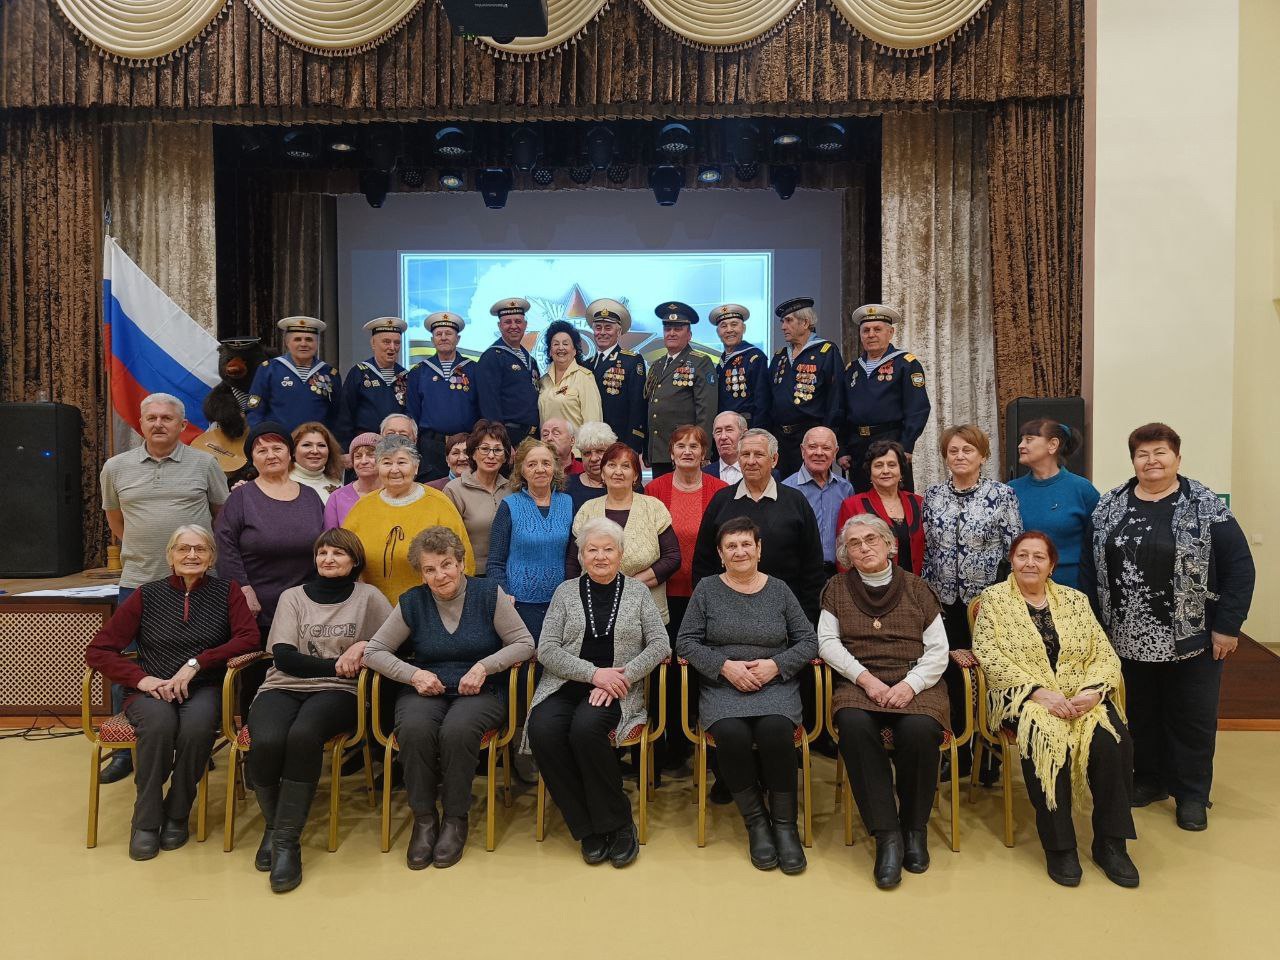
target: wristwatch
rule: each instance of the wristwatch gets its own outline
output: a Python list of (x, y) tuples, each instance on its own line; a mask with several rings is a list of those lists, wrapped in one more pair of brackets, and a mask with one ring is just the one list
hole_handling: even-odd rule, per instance
[(190, 668), (197, 673), (200, 671), (200, 666), (198, 662), (195, 658), (191, 658), (183, 665)]

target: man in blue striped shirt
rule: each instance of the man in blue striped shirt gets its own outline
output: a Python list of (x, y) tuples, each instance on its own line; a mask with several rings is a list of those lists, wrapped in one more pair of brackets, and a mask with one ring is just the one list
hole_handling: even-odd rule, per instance
[(825, 426), (815, 426), (806, 431), (801, 444), (802, 465), (797, 472), (784, 479), (783, 483), (800, 491), (805, 497), (816, 517), (822, 544), (824, 567), (828, 575), (834, 574), (838, 515), (843, 501), (854, 493), (853, 484), (831, 472), (838, 452), (838, 441), (834, 432)]

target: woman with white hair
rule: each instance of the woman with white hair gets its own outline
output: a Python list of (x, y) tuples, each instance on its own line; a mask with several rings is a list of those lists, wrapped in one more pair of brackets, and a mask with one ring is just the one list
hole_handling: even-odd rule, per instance
[(604, 517), (583, 524), (578, 541), (583, 576), (561, 584), (553, 595), (542, 630), (537, 658), (544, 670), (529, 708), (525, 749), (531, 747), (542, 776), (573, 837), (580, 841), (584, 860), (592, 865), (608, 860), (616, 867), (626, 867), (639, 855), (638, 837), (613, 744), (646, 720), (643, 687), (645, 677), (671, 654), (667, 632), (650, 590), (641, 581), (621, 574), (625, 533), (618, 524)]
[[(950, 720), (946, 687), (938, 684), (948, 663), (947, 637), (938, 601), (928, 583), (891, 561), (898, 542), (887, 524), (877, 516), (859, 513), (846, 521), (838, 536), (838, 561), (849, 571), (831, 578), (824, 592), (818, 629), (819, 655), (835, 672), (831, 712), (854, 798), (865, 826), (876, 839), (875, 883), (884, 890), (899, 885), (903, 868), (919, 874), (928, 868), (927, 823), (937, 784), (943, 733)], [(893, 731), (893, 754), (885, 748), (882, 729)]]
[[(259, 630), (239, 583), (209, 575), (217, 557), (213, 533), (201, 525), (182, 525), (171, 535), (166, 550), (171, 576), (142, 585), (127, 598), (90, 642), (84, 658), (90, 667), (126, 688), (124, 712), (137, 734), (136, 798), (129, 849), (131, 859), (148, 861), (161, 849), (173, 850), (187, 843), (189, 815), (200, 777), (208, 766), (220, 713), (223, 668), (229, 659), (256, 650), (260, 644)], [(137, 658), (124, 657), (124, 650), (136, 642)]]
[(565, 492), (571, 497), (575, 514), (589, 500), (606, 495), (606, 489), (602, 474), (605, 451), (619, 440), (610, 425), (600, 421), (587, 421), (578, 431), (576, 444), (581, 457), (583, 471), (568, 478)]

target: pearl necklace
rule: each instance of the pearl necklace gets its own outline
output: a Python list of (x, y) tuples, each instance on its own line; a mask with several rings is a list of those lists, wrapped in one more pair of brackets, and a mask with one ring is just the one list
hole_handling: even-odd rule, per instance
[(591, 592), (593, 584), (599, 586), (589, 576), (584, 574), (587, 581), (587, 603), (585, 604), (592, 637), (598, 639), (609, 635), (613, 630), (620, 605), (622, 578), (620, 574), (616, 575), (613, 583), (614, 593), (611, 605), (610, 615), (603, 632), (597, 630), (594, 615), (594, 605), (591, 601)]

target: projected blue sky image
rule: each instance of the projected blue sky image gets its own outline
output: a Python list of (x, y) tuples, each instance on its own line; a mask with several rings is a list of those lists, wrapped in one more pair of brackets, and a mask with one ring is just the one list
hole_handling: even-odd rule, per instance
[(695, 348), (717, 357), (721, 346), (707, 317), (713, 308), (725, 302), (741, 303), (751, 311), (746, 338), (769, 352), (774, 325), (771, 321), (772, 251), (641, 253), (629, 251), (580, 253), (465, 253), (401, 252), (401, 314), (409, 324), (408, 347), (410, 365), (431, 352), (430, 338), (421, 324), (427, 315), (442, 308), (456, 312), (468, 320), (459, 345), (467, 355), (478, 356), (497, 336), (496, 318), (489, 315), (490, 305), (503, 297), (522, 296), (531, 303), (526, 344), (544, 362), (538, 335), (551, 322), (561, 318), (590, 333), (585, 306), (596, 298), (611, 297), (627, 304), (634, 321), (624, 346), (652, 358), (662, 354), (661, 322), (653, 311), (658, 304), (675, 299), (691, 304), (701, 316), (693, 335)]

